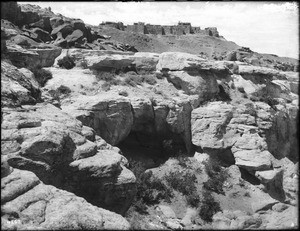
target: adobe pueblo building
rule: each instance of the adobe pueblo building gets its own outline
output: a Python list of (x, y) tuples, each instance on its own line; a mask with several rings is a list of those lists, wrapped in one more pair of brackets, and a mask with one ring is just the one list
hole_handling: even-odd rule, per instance
[(204, 29), (204, 30), (199, 27), (192, 27), (191, 23), (185, 22), (179, 22), (178, 25), (171, 26), (167, 26), (157, 25), (146, 24), (143, 22), (133, 23), (135, 24), (131, 25), (124, 26), (122, 22), (103, 22), (99, 25), (103, 26), (107, 26), (115, 28), (121, 30), (129, 32), (139, 33), (143, 34), (164, 35), (177, 35), (198, 34), (208, 35), (210, 36), (219, 37), (219, 34), (216, 27), (208, 27)]

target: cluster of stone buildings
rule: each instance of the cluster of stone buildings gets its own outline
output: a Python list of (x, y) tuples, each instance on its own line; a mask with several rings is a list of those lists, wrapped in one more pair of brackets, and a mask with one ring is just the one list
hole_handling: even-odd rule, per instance
[(171, 26), (167, 26), (157, 25), (146, 24), (142, 22), (134, 23), (133, 25), (129, 25), (125, 26), (122, 22), (103, 22), (99, 25), (103, 26), (107, 26), (115, 28), (124, 31), (139, 33), (144, 34), (165, 35), (175, 35), (196, 34), (200, 34), (212, 36), (216, 37), (220, 37), (216, 27), (210, 27), (206, 28), (203, 30), (199, 27), (192, 27), (190, 23), (179, 22), (178, 25)]

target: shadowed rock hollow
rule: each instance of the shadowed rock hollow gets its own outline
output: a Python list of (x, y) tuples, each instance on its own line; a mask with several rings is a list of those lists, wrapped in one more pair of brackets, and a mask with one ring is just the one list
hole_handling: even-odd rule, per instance
[[(174, 48), (180, 39), (174, 39), (174, 47), (166, 44), (168, 37), (131, 33), (101, 25), (97, 28), (88, 26), (83, 21), (54, 14), (51, 10), (29, 5), (18, 6), (14, 3), (0, 3), (3, 8), (14, 14), (3, 14), (1, 22), (1, 107), (1, 228), (6, 229), (188, 229), (267, 229), (297, 228), (299, 139), (298, 128), (299, 113), (298, 98), (299, 75), (295, 64), (283, 58), (259, 54), (248, 49), (236, 46), (222, 38), (205, 35), (182, 35), (178, 37), (194, 44), (213, 39), (220, 42), (212, 54), (199, 54), (200, 50), (192, 51), (187, 45), (178, 50)], [(62, 61), (65, 56), (72, 68), (63, 68)]]

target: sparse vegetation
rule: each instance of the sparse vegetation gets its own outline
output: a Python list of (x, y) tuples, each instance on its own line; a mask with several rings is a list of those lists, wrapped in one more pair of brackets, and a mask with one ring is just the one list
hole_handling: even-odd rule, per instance
[(71, 68), (75, 67), (75, 58), (70, 56), (67, 54), (66, 56), (61, 59), (58, 60), (57, 65), (62, 68), (69, 69), (73, 69)]
[(159, 72), (156, 72), (155, 75), (157, 79), (163, 79), (164, 78), (163, 73)]
[(237, 90), (242, 93), (245, 93), (245, 91), (243, 87), (239, 86), (238, 88), (237, 86)]
[(97, 81), (101, 81), (102, 79), (106, 83), (103, 89), (105, 89), (105, 91), (109, 90), (112, 85), (116, 85), (120, 84), (121, 81), (117, 78), (116, 79), (116, 75), (112, 72), (102, 71), (95, 71), (94, 73), (97, 80)]
[(84, 58), (83, 58), (80, 63), (80, 65), (83, 69), (87, 69), (88, 67), (87, 60)]
[(153, 85), (157, 83), (157, 82), (154, 76), (152, 75), (142, 75), (142, 81), (148, 83), (148, 84)]
[(188, 163), (190, 161), (188, 157), (183, 155), (179, 155), (175, 158), (178, 160), (178, 164), (183, 168), (188, 168), (187, 162)]
[(136, 85), (140, 85), (144, 82), (149, 84), (152, 85), (156, 84), (156, 77), (155, 79), (154, 75), (148, 74), (140, 75), (136, 75), (138, 74), (132, 71), (126, 72), (128, 73), (123, 74), (124, 82), (123, 80), (123, 85), (128, 85), (134, 87), (138, 86)]
[(165, 175), (165, 179), (170, 186), (175, 190), (182, 193), (186, 198), (188, 204), (193, 207), (197, 207), (197, 206), (200, 201), (200, 199), (197, 193), (197, 189), (196, 188), (195, 183), (197, 179), (195, 175), (187, 171), (184, 175), (180, 172), (170, 172), (169, 174)]
[(201, 218), (203, 220), (207, 222), (212, 222), (212, 219), (213, 215), (219, 211), (221, 211), (220, 204), (214, 200), (214, 199), (210, 192), (209, 192), (205, 190), (202, 195), (203, 197), (199, 211), (199, 215)]
[(144, 208), (138, 205), (142, 204), (150, 205), (157, 204), (161, 201), (164, 200), (168, 202), (170, 202), (171, 197), (173, 197), (173, 195), (171, 191), (166, 185), (162, 183), (160, 179), (154, 177), (151, 171), (147, 171), (149, 172), (143, 173), (141, 174), (137, 181), (138, 184), (137, 189), (136, 202), (134, 205), (135, 207), (139, 206), (138, 210)]
[(141, 85), (142, 83), (142, 78), (140, 76), (136, 75), (127, 75), (124, 80), (124, 85), (128, 85), (134, 87), (138, 86), (136, 85)]
[(47, 81), (53, 77), (51, 71), (47, 70), (43, 68), (39, 65), (37, 66), (36, 66), (30, 69), (33, 73), (35, 77), (35, 78), (41, 87), (44, 87)]
[(71, 89), (68, 87), (64, 85), (61, 85), (61, 86), (57, 88), (58, 93), (61, 95), (67, 95), (71, 93)]
[(210, 161), (205, 162), (205, 169), (209, 177), (209, 179), (205, 182), (204, 183), (204, 188), (210, 191), (212, 191), (220, 194), (224, 194), (223, 187), (224, 182), (226, 181), (229, 176), (229, 175), (226, 170), (221, 167), (220, 162), (212, 158), (208, 160)]
[(162, 181), (153, 175), (152, 171), (145, 172), (145, 168), (141, 162), (133, 160), (134, 159), (129, 159), (129, 168), (134, 174), (137, 178), (137, 193), (132, 206), (138, 213), (143, 214), (147, 214), (147, 205), (151, 205), (156, 204), (163, 200), (170, 202), (170, 200), (173, 196), (171, 189), (166, 186)]
[(244, 195), (244, 197), (251, 197), (250, 193), (249, 192), (245, 192)]
[(110, 90), (111, 84), (108, 82), (106, 82), (102, 84), (101, 88), (103, 91), (107, 91)]
[(237, 184), (241, 187), (245, 187), (246, 185), (246, 181), (243, 179), (239, 178), (239, 184)]
[(191, 192), (190, 194), (186, 195), (187, 204), (192, 207), (196, 207), (194, 208), (198, 207), (198, 206), (200, 202), (200, 198), (196, 191)]
[(276, 110), (275, 104), (276, 105), (280, 104), (278, 103), (280, 102), (276, 99), (269, 96), (266, 97), (261, 100), (266, 103), (272, 108), (275, 110)]

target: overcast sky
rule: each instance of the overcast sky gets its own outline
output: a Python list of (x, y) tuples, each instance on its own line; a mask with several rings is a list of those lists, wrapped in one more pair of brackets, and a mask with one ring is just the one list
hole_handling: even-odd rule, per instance
[(19, 4), (34, 4), (43, 7), (50, 7), (54, 13), (60, 13), (68, 17), (79, 18), (88, 24), (97, 25), (103, 21), (122, 21), (125, 25), (137, 22), (141, 22), (164, 25), (176, 25), (178, 21), (185, 22), (191, 22), (193, 26), (199, 26), (202, 28), (214, 26), (218, 28), (219, 33), (229, 41), (233, 41), (239, 45), (249, 47), (254, 51), (262, 53), (269, 53), (289, 57), (298, 58), (299, 54), (299, 4), (296, 2), (243, 2), (238, 2), (19, 2)]

